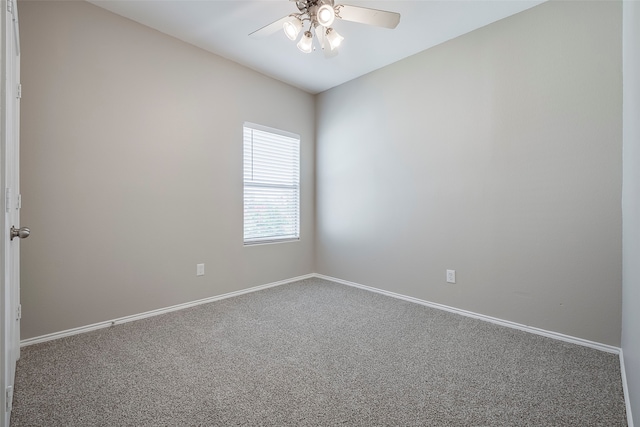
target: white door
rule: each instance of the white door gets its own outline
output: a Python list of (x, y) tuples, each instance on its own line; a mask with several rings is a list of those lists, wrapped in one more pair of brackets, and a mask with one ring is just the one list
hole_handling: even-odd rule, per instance
[(2, 216), (4, 220), (2, 265), (3, 269), (1, 294), (2, 298), (2, 340), (0, 340), (3, 367), (2, 380), (3, 392), (0, 393), (4, 416), (0, 418), (0, 427), (9, 426), (16, 362), (19, 357), (20, 327), (20, 239), (28, 236), (28, 229), (20, 229), (20, 215), (21, 199), (19, 189), (19, 117), (21, 89), (20, 82), (20, 54), (17, 6), (15, 0), (2, 0), (2, 93), (1, 97), (2, 111), (0, 118), (2, 128), (0, 134), (2, 141), (2, 182), (4, 191)]

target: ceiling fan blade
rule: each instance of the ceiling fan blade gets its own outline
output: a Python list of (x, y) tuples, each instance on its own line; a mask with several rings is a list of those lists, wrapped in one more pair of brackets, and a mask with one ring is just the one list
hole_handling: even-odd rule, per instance
[(337, 49), (332, 50), (329, 48), (323, 50), (324, 54), (324, 57), (328, 59), (338, 56), (339, 50)]
[(332, 50), (327, 39), (325, 35), (325, 28), (319, 25), (314, 28), (316, 36), (325, 57), (326, 58), (332, 58), (338, 55), (338, 49)]
[(291, 17), (288, 15), (263, 27), (249, 34), (250, 37), (255, 38), (262, 38), (273, 34), (280, 30), (282, 30), (284, 22), (288, 20)]
[(324, 27), (323, 27), (319, 25), (315, 27), (314, 26), (314, 31), (319, 44), (322, 50), (325, 50), (326, 42), (324, 35)]
[(400, 20), (400, 15), (399, 13), (348, 5), (338, 5), (336, 8), (338, 17), (344, 20), (382, 27), (392, 29), (396, 27)]

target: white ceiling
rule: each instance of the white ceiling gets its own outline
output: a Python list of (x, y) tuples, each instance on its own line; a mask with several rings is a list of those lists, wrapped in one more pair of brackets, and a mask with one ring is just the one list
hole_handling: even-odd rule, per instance
[(411, 1), (361, 0), (336, 0), (336, 4), (347, 4), (397, 12), (402, 15), (398, 27), (392, 30), (339, 20), (332, 26), (345, 38), (337, 57), (326, 59), (320, 50), (307, 54), (302, 53), (281, 31), (262, 39), (250, 38), (248, 34), (297, 10), (294, 2), (285, 0), (89, 0), (93, 4), (219, 55), (314, 94), (328, 89), (446, 41), (539, 4), (545, 0), (470, 0), (415, 0)]

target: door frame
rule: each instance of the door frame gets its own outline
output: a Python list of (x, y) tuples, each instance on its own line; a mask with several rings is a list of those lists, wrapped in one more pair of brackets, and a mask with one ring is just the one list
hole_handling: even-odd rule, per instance
[[(7, 386), (6, 370), (5, 368), (8, 355), (6, 349), (5, 306), (6, 286), (5, 275), (6, 267), (5, 246), (4, 242), (9, 238), (5, 225), (6, 221), (6, 203), (4, 195), (2, 195), (2, 209), (0, 210), (1, 222), (0, 238), (3, 242), (0, 246), (0, 388), (0, 410), (4, 414), (6, 406), (6, 395), (4, 391)], [(8, 11), (7, 10), (7, 0), (0, 0), (0, 46), (1, 52), (0, 77), (0, 183), (0, 188), (3, 194), (6, 187), (5, 182), (5, 169), (6, 153), (5, 134), (6, 112), (5, 105), (6, 99), (5, 95), (7, 58), (6, 45), (6, 38), (8, 37), (6, 24)], [(8, 426), (6, 419), (6, 415), (0, 416), (0, 427)]]
[[(3, 242), (0, 246), (0, 410), (3, 414), (0, 418), (0, 427), (8, 427), (10, 422), (11, 406), (16, 363), (19, 353), (19, 239), (11, 241), (9, 229), (13, 225), (19, 228), (19, 211), (20, 207), (19, 182), (19, 101), (20, 96), (19, 41), (17, 6), (16, 0), (0, 0), (0, 47), (1, 51), (0, 80), (0, 190), (2, 202), (0, 238)], [(7, 191), (11, 186), (13, 191)]]

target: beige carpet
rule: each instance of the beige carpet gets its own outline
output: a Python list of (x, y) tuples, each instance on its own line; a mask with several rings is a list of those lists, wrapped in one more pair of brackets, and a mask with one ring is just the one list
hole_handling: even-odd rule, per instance
[(155, 317), (24, 348), (17, 369), (12, 426), (323, 426), (626, 426), (626, 419), (618, 356), (499, 326), (318, 279), (310, 279)]

